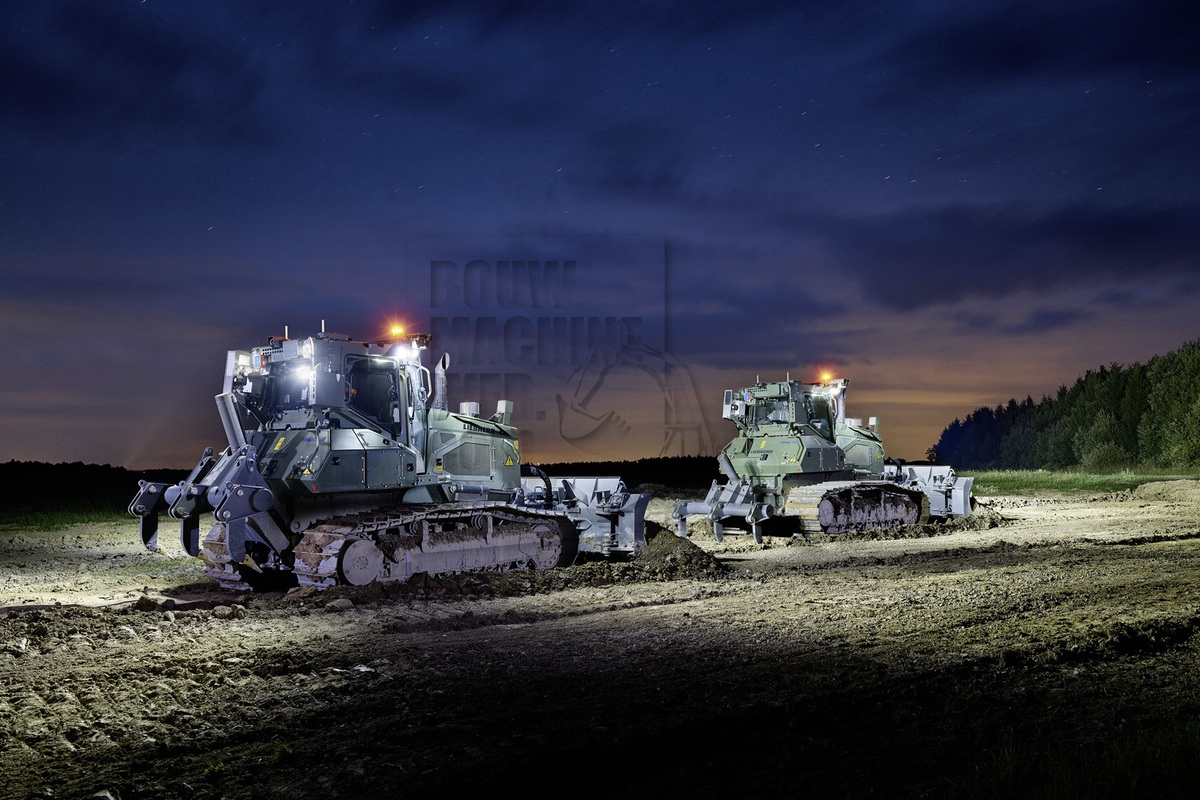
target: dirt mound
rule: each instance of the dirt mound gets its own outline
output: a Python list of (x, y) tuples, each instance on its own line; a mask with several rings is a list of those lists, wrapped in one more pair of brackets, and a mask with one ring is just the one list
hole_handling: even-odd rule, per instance
[(1144, 500), (1154, 500), (1196, 504), (1200, 504), (1200, 480), (1183, 480), (1162, 481), (1143, 484), (1132, 491), (1136, 498)]
[(975, 501), (972, 513), (968, 516), (945, 521), (936, 524), (944, 531), (984, 530), (999, 527), (1011, 521), (1002, 515), (989, 503)]
[(670, 531), (666, 531), (651, 540), (646, 549), (636, 560), (635, 564), (644, 577), (660, 580), (699, 579), (716, 577), (726, 569), (713, 555), (702, 549), (688, 539), (681, 538)]

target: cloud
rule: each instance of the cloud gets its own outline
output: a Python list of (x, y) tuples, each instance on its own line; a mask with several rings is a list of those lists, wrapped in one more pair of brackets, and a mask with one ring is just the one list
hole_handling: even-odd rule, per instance
[(586, 137), (585, 151), (579, 159), (583, 164), (595, 165), (586, 179), (599, 194), (622, 198), (633, 197), (645, 201), (666, 200), (678, 196), (686, 183), (692, 164), (676, 135), (660, 124), (644, 119), (608, 125)]
[(684, 361), (721, 369), (786, 369), (810, 363), (815, 359), (834, 359), (846, 353), (845, 338), (834, 323), (845, 320), (850, 315), (849, 298), (839, 300), (817, 295), (806, 286), (811, 282), (826, 288), (809, 269), (785, 267), (781, 262), (769, 268), (763, 261), (781, 261), (775, 256), (711, 244), (673, 243), (672, 265), (668, 272), (669, 289), (667, 311), (672, 354)]
[(315, 82), (337, 93), (348, 92), (386, 102), (389, 110), (411, 114), (475, 104), (481, 99), (478, 84), (446, 67), (437, 67), (418, 61), (411, 47), (382, 48), (378, 44), (367, 47), (353, 32), (350, 36), (329, 38), (314, 38), (310, 52), (308, 73)]
[(770, 0), (751, 0), (734, 4), (663, 4), (593, 0), (568, 4), (551, 0), (508, 0), (502, 3), (463, 4), (444, 0), (423, 0), (401, 3), (379, 0), (370, 4), (364, 19), (371, 28), (387, 32), (405, 31), (422, 24), (453, 19), (469, 25), (481, 40), (516, 27), (537, 28), (549, 36), (558, 31), (577, 39), (579, 35), (608, 38), (632, 34), (665, 37), (687, 41), (715, 36), (728, 36), (746, 28), (767, 25), (792, 26), (813, 12), (800, 13)]
[(185, 28), (163, 15), (123, 13), (111, 5), (87, 2), (61, 2), (51, 8), (9, 9), (0, 32), (0, 67), (8, 77), (0, 86), (0, 108), (15, 122), (74, 138), (102, 137), (144, 126), (231, 146), (265, 143), (273, 138), (257, 108), (265, 77), (241, 52), (206, 34), (204, 27)]
[(1028, 299), (1017, 302), (1008, 316), (1019, 316), (1015, 321), (1005, 322), (996, 313), (978, 312), (968, 306), (953, 313), (950, 318), (952, 322), (951, 332), (956, 336), (965, 337), (990, 336), (1017, 337), (1043, 334), (1057, 330), (1076, 328), (1096, 318), (1096, 312), (1078, 309), (1050, 307), (1027, 309)]
[(884, 60), (902, 66), (927, 85), (974, 83), (1002, 83), (1038, 77), (1060, 80), (1102, 72), (1144, 69), (1168, 74), (1200, 66), (1200, 52), (1195, 45), (1200, 29), (1200, 9), (1192, 2), (1145, 3), (1127, 0), (1087, 5), (1084, 11), (1079, 5), (1014, 2), (978, 13), (971, 6), (957, 6), (949, 13), (929, 16), (882, 55)]
[(1010, 335), (1033, 335), (1042, 334), (1057, 329), (1075, 327), (1078, 323), (1091, 319), (1094, 315), (1086, 311), (1067, 309), (1038, 309), (1029, 313), (1023, 321), (1015, 324), (1001, 327), (1001, 332)]
[(958, 205), (935, 210), (922, 209), (864, 218), (809, 220), (806, 227), (826, 242), (842, 264), (859, 276), (866, 298), (888, 309), (900, 310), (953, 303), (968, 298), (999, 298), (1022, 290), (1060, 288), (1097, 281), (1120, 283), (1194, 273), (1200, 265), (1200, 222), (1192, 210), (1133, 207), (1110, 209), (1093, 206), (1075, 206), (1039, 214), (1014, 205), (992, 206)]

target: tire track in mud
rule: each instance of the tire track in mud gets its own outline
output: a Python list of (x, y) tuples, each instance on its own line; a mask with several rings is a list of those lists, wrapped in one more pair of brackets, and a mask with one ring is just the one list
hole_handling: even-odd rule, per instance
[[(192, 747), (223, 741), (232, 730), (263, 725), (278, 729), (363, 691), (365, 682), (418, 689), (430, 683), (423, 657), (413, 655), (413, 668), (390, 652), (398, 638), (416, 642), (445, 633), (488, 627), (506, 630), (542, 623), (576, 622), (581, 618), (693, 600), (702, 595), (691, 593), (685, 598), (622, 598), (585, 608), (480, 612), (481, 602), (364, 605), (346, 614), (338, 603), (257, 611), (252, 606), (246, 619), (215, 620), (214, 610), (173, 611), (169, 624), (158, 611), (31, 611), (0, 619), (0, 640), (26, 642), (10, 663), (23, 665), (23, 676), (14, 681), (0, 670), (0, 761), (11, 776), (23, 760), (52, 757), (80, 762), (79, 775), (100, 767), (107, 753), (140, 749), (174, 757)], [(280, 636), (285, 629), (308, 626), (311, 619), (312, 636)], [(254, 640), (253, 649), (245, 649), (243, 639)], [(50, 668), (39, 674), (37, 663)]]
[(1003, 538), (986, 544), (968, 545), (881, 555), (851, 555), (831, 560), (793, 565), (787, 568), (793, 572), (816, 573), (873, 567), (915, 566), (940, 562), (953, 562), (957, 569), (972, 568), (974, 560), (984, 557), (1000, 557), (1014, 564), (1041, 558), (1054, 558), (1058, 553), (1081, 552), (1094, 547), (1137, 546), (1200, 540), (1200, 532), (1188, 531), (1183, 533), (1157, 532), (1146, 535), (1115, 536), (1101, 539), (1087, 536), (1069, 539), (1057, 539), (1047, 537), (1013, 540)]
[[(1137, 518), (1123, 538), (1093, 540), (1053, 520), (1022, 520), (1019, 534), (1000, 531), (973, 545), (947, 539), (927, 553), (852, 552), (825, 564), (767, 563), (758, 551), (729, 549), (718, 556), (738, 570), (700, 579), (590, 565), (565, 574), (503, 578), (482, 595), (474, 579), (423, 589), (424, 595), (357, 600), (339, 593), (247, 603), (247, 617), (217, 619), (213, 609), (177, 611), (172, 623), (162, 610), (45, 611), (0, 615), (0, 728), (0, 752), (0, 795), (31, 796), (51, 787), (56, 799), (110, 790), (121, 799), (392, 796), (524, 782), (638, 796), (780, 794), (783, 786), (850, 796), (865, 786), (883, 786), (897, 796), (920, 796), (997, 745), (1004, 725), (1077, 744), (1083, 728), (1100, 738), (1113, 719), (1139, 713), (1154, 722), (1154, 701), (1194, 708), (1191, 654), (1200, 620), (1194, 533)], [(1178, 679), (1183, 695), (1160, 688)], [(837, 556), (839, 544), (818, 545)]]
[(1158, 531), (1148, 534), (1136, 535), (1120, 538), (1098, 539), (1085, 536), (1078, 541), (1095, 546), (1114, 546), (1118, 545), (1135, 546), (1168, 542), (1179, 542), (1200, 539), (1200, 531), (1191, 531), (1183, 533), (1175, 533)]

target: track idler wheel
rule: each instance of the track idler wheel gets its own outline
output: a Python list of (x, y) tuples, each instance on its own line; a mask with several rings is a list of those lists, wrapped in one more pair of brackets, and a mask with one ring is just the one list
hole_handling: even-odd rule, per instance
[[(532, 562), (534, 569), (541, 570), (552, 569), (563, 565), (564, 556), (566, 556), (561, 528), (557, 524), (543, 521), (535, 524), (532, 529), (531, 534), (537, 538), (536, 549), (532, 555)], [(573, 561), (574, 555), (572, 552), (567, 560), (567, 564)]]
[(341, 581), (351, 585), (364, 586), (381, 577), (385, 559), (383, 553), (369, 539), (349, 539), (338, 557), (338, 571)]

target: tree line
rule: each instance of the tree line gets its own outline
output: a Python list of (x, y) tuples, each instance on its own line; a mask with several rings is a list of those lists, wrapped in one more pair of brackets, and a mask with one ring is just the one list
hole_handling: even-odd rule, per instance
[(119, 510), (128, 506), (139, 488), (139, 480), (173, 484), (185, 479), (190, 471), (166, 469), (134, 471), (106, 464), (26, 462), (12, 460), (0, 463), (0, 512), (19, 510)]
[(1107, 469), (1132, 466), (1185, 467), (1200, 465), (1200, 339), (1183, 344), (1178, 350), (1127, 366), (1115, 363), (1089, 371), (1069, 387), (1061, 385), (1055, 395), (1036, 402), (1030, 397), (989, 408), (978, 408), (962, 420), (954, 419), (927, 454), (931, 460), (961, 469), (1060, 469), (1064, 468)]

